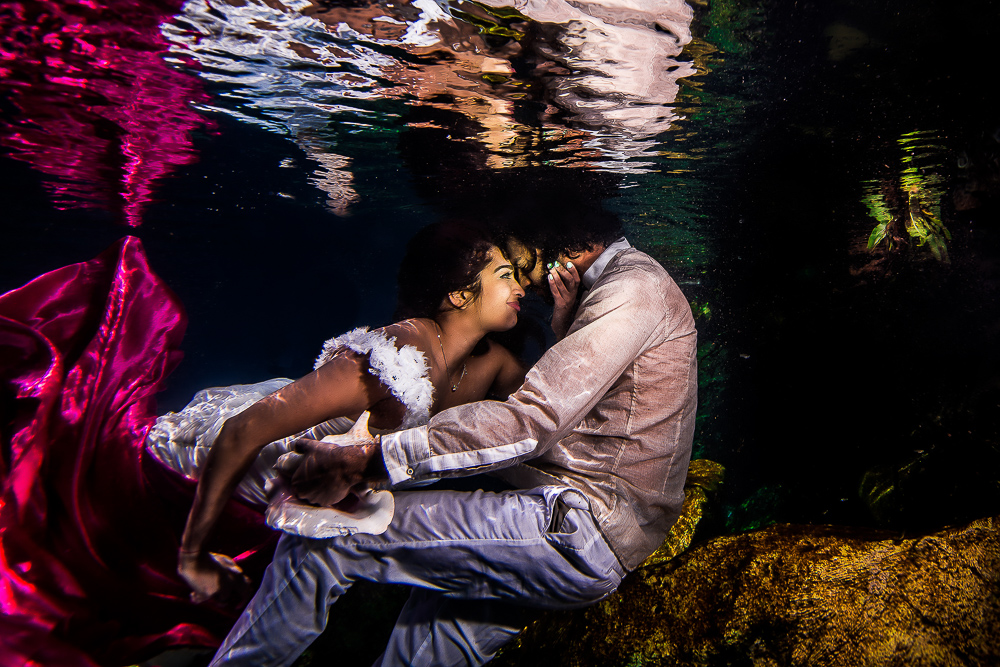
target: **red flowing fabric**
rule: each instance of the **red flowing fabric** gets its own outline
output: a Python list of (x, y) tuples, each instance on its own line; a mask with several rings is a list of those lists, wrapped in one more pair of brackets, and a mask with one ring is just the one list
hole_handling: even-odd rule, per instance
[[(175, 573), (179, 537), (193, 496), (193, 484), (160, 466), (144, 449), (145, 435), (155, 420), (154, 395), (177, 362), (186, 319), (178, 299), (149, 268), (139, 239), (128, 237), (92, 261), (60, 268), (0, 297), (0, 607), (0, 667), (32, 665), (117, 665), (133, 663), (173, 646), (217, 646), (240, 609), (190, 604), (187, 588)], [(250, 574), (258, 576), (273, 551), (274, 538), (257, 512), (232, 501), (212, 549), (236, 555)]]

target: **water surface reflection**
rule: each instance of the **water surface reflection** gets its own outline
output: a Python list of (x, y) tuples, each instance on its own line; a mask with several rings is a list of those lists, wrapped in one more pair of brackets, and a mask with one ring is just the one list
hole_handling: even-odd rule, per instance
[(677, 59), (691, 39), (692, 10), (682, 1), (631, 3), (505, 2), (415, 2), (325, 3), (208, 2), (192, 0), (162, 29), (177, 62), (196, 61), (199, 74), (221, 92), (203, 109), (226, 113), (274, 131), (289, 133), (321, 166), (313, 181), (328, 192), (332, 210), (342, 213), (356, 199), (349, 172), (350, 158), (337, 153), (337, 134), (374, 128), (413, 131), (440, 127), (421, 114), (409, 119), (405, 105), (454, 112), (471, 122), (465, 135), (448, 139), (476, 142), (487, 153), (486, 168), (497, 169), (541, 163), (634, 173), (648, 172), (660, 147), (655, 138), (680, 117), (673, 108), (680, 78), (694, 74), (693, 63)]
[(15, 111), (0, 119), (0, 142), (14, 158), (25, 161), (46, 175), (46, 186), (56, 207), (95, 207), (118, 212), (129, 226), (140, 225), (144, 206), (155, 196), (157, 181), (195, 158), (190, 137), (192, 130), (212, 125), (209, 120), (189, 107), (190, 101), (208, 101), (199, 79), (170, 67), (161, 57), (166, 47), (158, 26), (176, 10), (172, 4), (119, 0), (97, 4), (84, 0), (20, 0), (0, 5), (0, 92)]
[(423, 115), (408, 118), (407, 107), (453, 111), (468, 120), (465, 133), (448, 139), (482, 145), (489, 169), (545, 164), (640, 174), (655, 170), (663, 134), (682, 117), (675, 107), (680, 79), (696, 74), (694, 65), (681, 52), (691, 41), (692, 8), (681, 0), (643, 2), (539, 0), (334, 2), (239, 0), (190, 0), (180, 5), (122, 0), (99, 7), (85, 1), (20, 0), (1, 10), (3, 90), (15, 110), (2, 127), (2, 142), (15, 155), (49, 176), (49, 188), (58, 206), (98, 206), (121, 212), (128, 225), (140, 225), (144, 205), (154, 196), (157, 181), (194, 157), (190, 136), (217, 112), (292, 137), (315, 163), (311, 182), (326, 193), (330, 210), (344, 215), (358, 199), (351, 169), (352, 157), (338, 147), (345, 133), (418, 131), (436, 126)]

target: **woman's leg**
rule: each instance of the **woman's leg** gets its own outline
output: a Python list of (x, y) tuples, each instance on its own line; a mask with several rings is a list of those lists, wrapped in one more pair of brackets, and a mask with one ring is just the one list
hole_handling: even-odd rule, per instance
[[(199, 391), (180, 412), (170, 412), (159, 417), (147, 436), (145, 445), (150, 454), (165, 467), (193, 480), (197, 480), (210, 450), (225, 421), (246, 409), (258, 401), (291, 382), (285, 378), (278, 378), (259, 383), (210, 388)], [(244, 481), (239, 490), (240, 496), (258, 505), (266, 505), (267, 500), (263, 490), (266, 472), (282, 452), (275, 452), (248, 473), (248, 481)]]
[[(199, 479), (201, 470), (215, 441), (225, 422), (265, 397), (292, 382), (286, 378), (277, 378), (258, 383), (209, 388), (199, 391), (180, 412), (170, 412), (159, 417), (147, 436), (145, 444), (149, 453), (165, 467), (193, 480)], [(267, 481), (275, 477), (274, 465), (280, 456), (291, 450), (292, 445), (300, 436), (319, 440), (328, 435), (345, 433), (353, 424), (353, 420), (342, 417), (324, 422), (302, 433), (273, 442), (264, 447), (236, 490), (236, 494), (252, 505), (263, 508), (268, 505)]]

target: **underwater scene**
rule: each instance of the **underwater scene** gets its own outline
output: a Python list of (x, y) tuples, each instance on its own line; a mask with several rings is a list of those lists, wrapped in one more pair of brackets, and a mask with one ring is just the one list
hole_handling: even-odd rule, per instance
[[(398, 268), (413, 234), (436, 220), (573, 215), (575, 211), (608, 210), (622, 219), (627, 240), (665, 266), (690, 303), (698, 332), (698, 411), (684, 513), (663, 546), (599, 604), (575, 611), (525, 612), (525, 631), (494, 660), (499, 665), (1000, 665), (1000, 214), (1000, 109), (989, 101), (996, 83), (999, 4), (909, 0), (6, 0), (0, 7), (0, 294), (62, 267), (92, 260), (127, 236), (138, 238), (149, 266), (182, 306), (188, 325), (154, 410), (180, 410), (200, 389), (308, 374), (324, 341), (351, 329), (393, 322)], [(167, 639), (120, 642), (119, 636), (157, 633), (102, 618), (97, 624), (51, 624), (79, 639), (30, 664), (115, 665), (206, 665), (226, 628), (176, 631)], [(407, 593), (395, 588), (361, 584), (332, 609), (329, 629), (295, 664), (367, 665), (378, 659)], [(11, 574), (0, 589), (4, 614), (14, 609), (30, 564), (14, 567), (19, 546), (7, 543), (0, 554)], [(4, 476), (17, 460), (11, 437), (23, 423), (22, 407), (0, 412)], [(521, 318), (545, 325), (550, 313), (543, 301), (526, 296)], [(529, 364), (554, 340), (548, 336), (519, 350)]]

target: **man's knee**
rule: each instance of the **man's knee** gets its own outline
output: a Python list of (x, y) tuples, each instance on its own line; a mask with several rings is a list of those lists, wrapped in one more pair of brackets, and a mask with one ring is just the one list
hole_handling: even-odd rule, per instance
[(586, 604), (592, 604), (603, 599), (615, 591), (621, 583), (623, 577), (623, 573), (617, 570), (611, 570), (601, 576), (595, 577), (590, 580), (589, 585), (584, 587), (580, 592), (581, 598), (587, 600)]
[(613, 551), (602, 535), (589, 511), (570, 507), (559, 520), (559, 532), (551, 532), (546, 536), (549, 542), (574, 569), (574, 573), (567, 576), (566, 586), (573, 590), (565, 591), (567, 599), (576, 601), (583, 606), (602, 599), (614, 591), (620, 584), (625, 572)]

